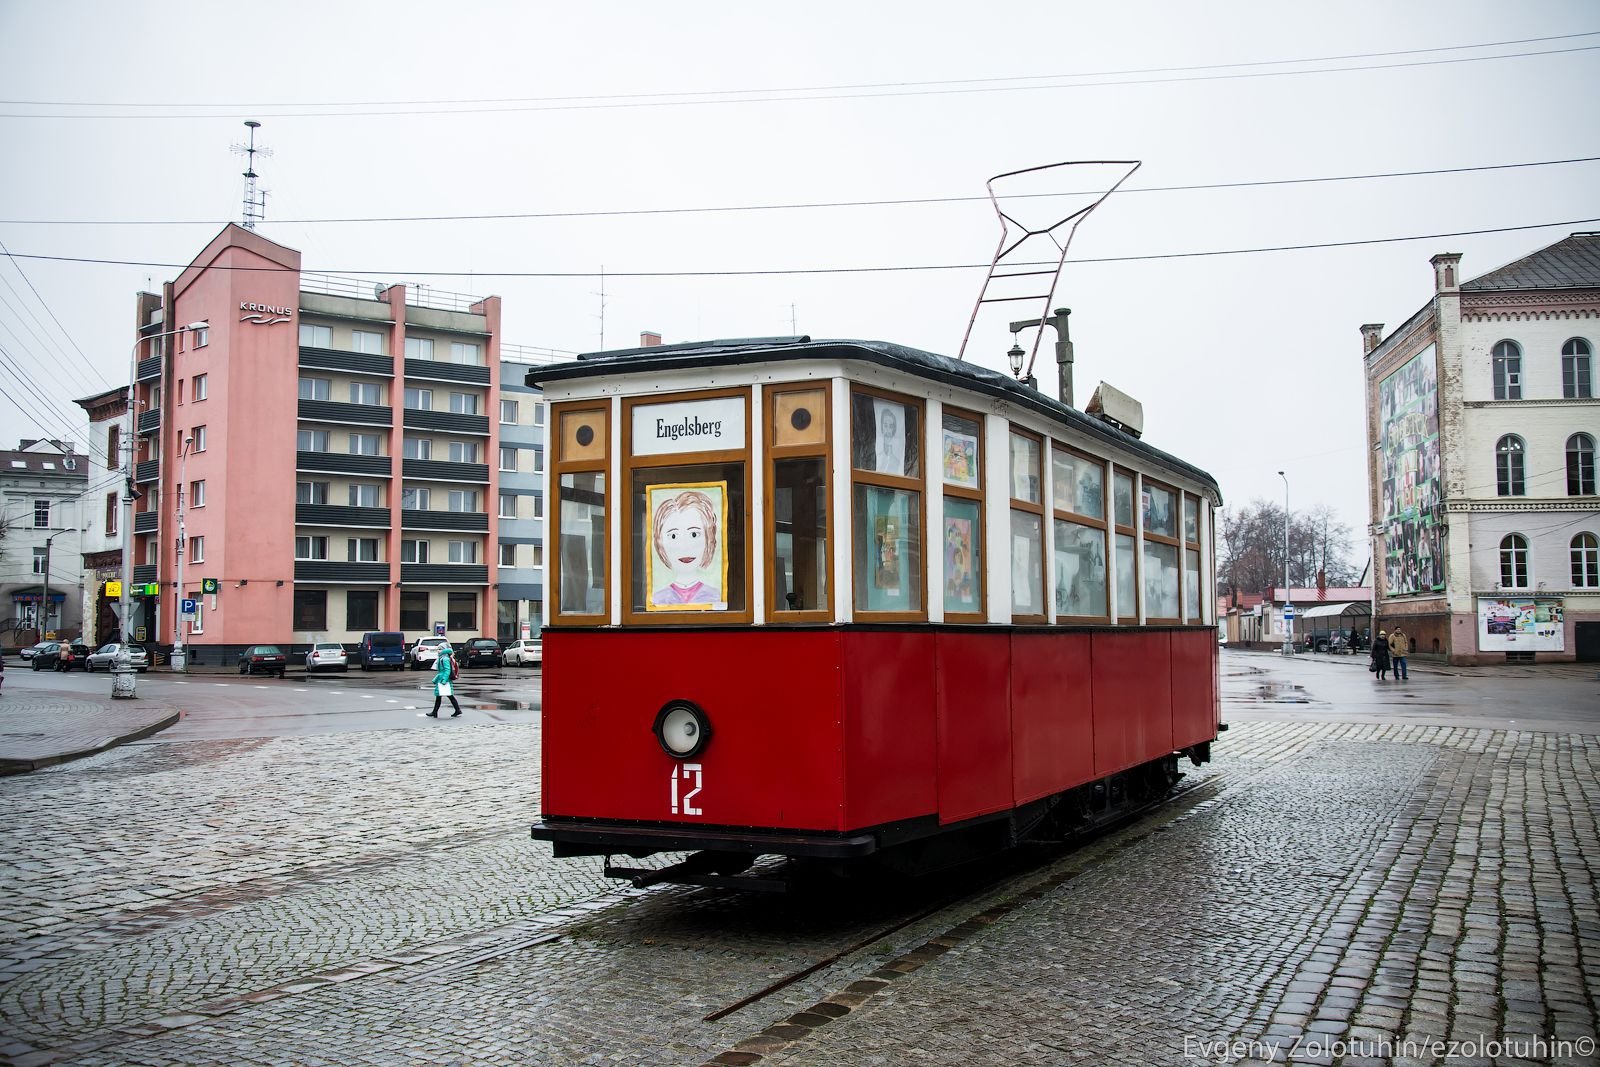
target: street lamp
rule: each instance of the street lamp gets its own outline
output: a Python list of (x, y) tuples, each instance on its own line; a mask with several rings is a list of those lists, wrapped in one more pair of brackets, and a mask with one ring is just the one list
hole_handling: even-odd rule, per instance
[(43, 559), (43, 569), (41, 577), (41, 591), (40, 612), (38, 616), (39, 626), (39, 641), (47, 640), (49, 608), (49, 581), (51, 561), (51, 546), (54, 539), (62, 534), (75, 531), (63, 528), (49, 533), (45, 540), (45, 553)]
[(177, 550), (175, 603), (179, 610), (174, 610), (174, 646), (171, 662), (172, 670), (180, 672), (186, 671), (186, 653), (183, 636), (183, 613), (181, 607), (184, 596), (184, 570), (186, 547), (186, 533), (184, 519), (185, 494), (188, 484), (186, 480), (186, 459), (194, 440), (193, 435), (189, 434), (184, 436), (180, 452), (180, 470), (177, 503)]
[(134, 342), (130, 354), (130, 383), (127, 402), (125, 442), (126, 456), (125, 465), (126, 471), (121, 578), (119, 602), (119, 623), (121, 639), (111, 673), (113, 698), (131, 698), (135, 696), (135, 677), (129, 646), (132, 637), (130, 599), (133, 565), (133, 510), (135, 469), (133, 460), (136, 450), (136, 396), (140, 347), (146, 342), (158, 338), (170, 337), (207, 328), (209, 321), (202, 320), (173, 329), (141, 337)]
[(1293, 623), (1292, 590), (1290, 583), (1290, 531), (1289, 486), (1285, 472), (1281, 470), (1277, 472), (1284, 481), (1285, 489), (1285, 536), (1284, 540), (1285, 550), (1284, 577), (1285, 583), (1284, 634), (1283, 655), (1293, 655), (1292, 633)]

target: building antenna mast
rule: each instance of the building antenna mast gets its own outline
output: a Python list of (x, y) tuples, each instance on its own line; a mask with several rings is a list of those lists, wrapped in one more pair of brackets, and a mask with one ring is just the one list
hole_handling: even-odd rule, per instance
[(244, 124), (250, 129), (249, 143), (235, 143), (230, 147), (233, 153), (247, 156), (247, 168), (243, 175), (245, 182), (242, 217), (242, 224), (245, 229), (254, 230), (258, 222), (264, 221), (267, 190), (258, 190), (257, 183), (258, 175), (255, 169), (255, 156), (259, 154), (268, 157), (273, 155), (272, 149), (255, 145), (255, 132), (262, 124), (255, 120), (247, 120)]

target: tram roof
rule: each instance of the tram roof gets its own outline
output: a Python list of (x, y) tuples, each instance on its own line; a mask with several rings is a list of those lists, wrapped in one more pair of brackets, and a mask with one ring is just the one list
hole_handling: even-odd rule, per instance
[(837, 359), (862, 361), (999, 398), (1037, 412), (1054, 421), (1187, 474), (1204, 483), (1221, 504), (1220, 486), (1209, 473), (1112, 425), (1066, 405), (999, 372), (967, 362), (891, 342), (798, 336), (715, 340), (581, 353), (574, 362), (529, 368), (525, 378), (528, 386), (624, 373), (673, 370), (710, 365), (732, 366), (791, 360)]

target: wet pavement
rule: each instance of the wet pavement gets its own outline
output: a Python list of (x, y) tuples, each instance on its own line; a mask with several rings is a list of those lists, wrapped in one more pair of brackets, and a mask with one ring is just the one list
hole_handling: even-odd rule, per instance
[(535, 703), (537, 674), (473, 679), (475, 709), (458, 721), (419, 719), (414, 675), (324, 682), (168, 679), (185, 719), (156, 738), (0, 782), (9, 820), (0, 831), (0, 1059), (17, 1064), (766, 1063), (1592, 1063), (1600, 994), (1600, 702), (1590, 678), (1432, 675), (1381, 691), (1362, 668), (1228, 652), (1222, 664), (1229, 731), (1169, 805), (1082, 849), (1026, 855), (955, 883), (822, 885), (787, 899), (668, 887), (633, 891), (602, 878), (597, 861), (557, 862), (525, 832), (538, 802), (537, 714), (501, 704)]

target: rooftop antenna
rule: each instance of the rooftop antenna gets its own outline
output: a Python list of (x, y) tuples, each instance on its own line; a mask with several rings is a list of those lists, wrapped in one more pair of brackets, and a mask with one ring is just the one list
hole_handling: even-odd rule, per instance
[(243, 175), (246, 180), (243, 202), (242, 224), (245, 229), (254, 230), (257, 223), (264, 220), (267, 190), (257, 190), (258, 175), (255, 170), (254, 161), (257, 154), (269, 157), (273, 155), (273, 149), (255, 146), (255, 132), (262, 124), (255, 120), (246, 120), (244, 124), (250, 131), (248, 143), (234, 143), (231, 147), (232, 153), (245, 155), (247, 159), (247, 168)]

